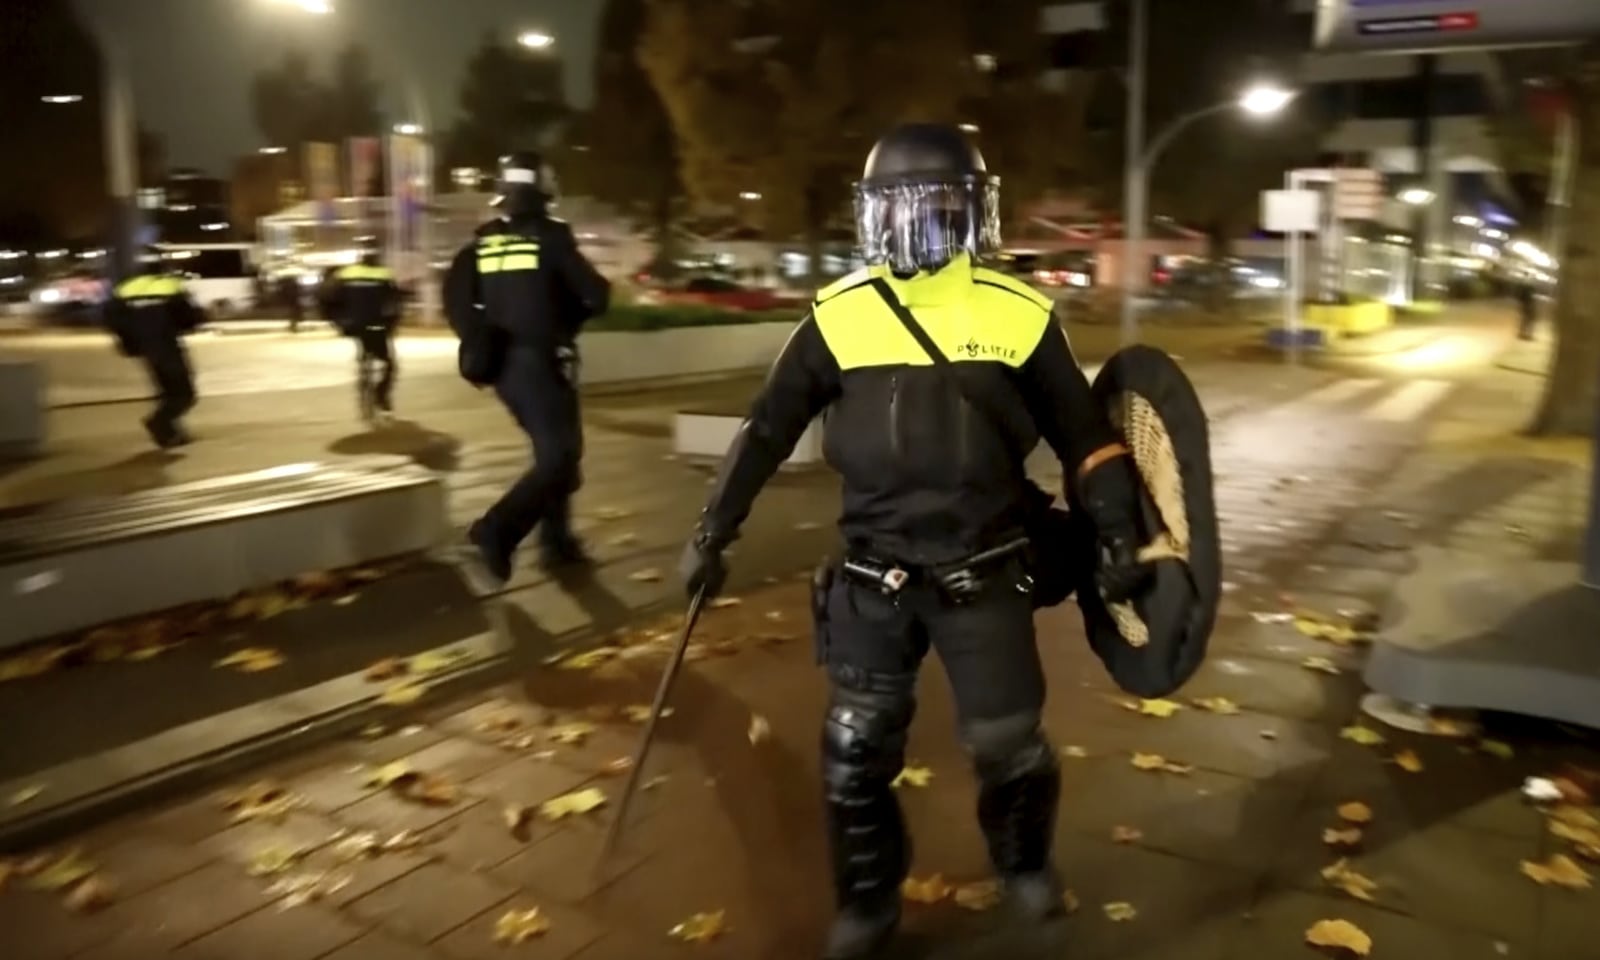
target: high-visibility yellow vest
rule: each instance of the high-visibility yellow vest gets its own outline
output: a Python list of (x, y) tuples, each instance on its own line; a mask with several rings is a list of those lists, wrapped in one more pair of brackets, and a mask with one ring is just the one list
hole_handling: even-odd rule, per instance
[(813, 306), (814, 319), (841, 371), (878, 366), (930, 366), (933, 362), (869, 283), (874, 278), (884, 279), (903, 305), (907, 307), (951, 362), (991, 362), (1019, 368), (1035, 350), (1051, 322), (1052, 301), (1024, 283), (998, 272), (976, 266), (963, 255), (933, 274), (920, 274), (906, 281), (895, 278), (885, 265), (862, 269), (819, 291)]
[(132, 277), (124, 281), (116, 287), (113, 294), (116, 299), (130, 301), (168, 298), (182, 294), (184, 290), (182, 281), (174, 276), (162, 274), (151, 274)]
[(393, 282), (394, 274), (387, 267), (375, 265), (357, 264), (343, 267), (336, 274), (336, 278), (345, 282), (357, 282), (374, 283)]
[(539, 242), (532, 238), (511, 234), (491, 234), (479, 238), (477, 244), (477, 268), (480, 275), (518, 271), (538, 270), (539, 264)]

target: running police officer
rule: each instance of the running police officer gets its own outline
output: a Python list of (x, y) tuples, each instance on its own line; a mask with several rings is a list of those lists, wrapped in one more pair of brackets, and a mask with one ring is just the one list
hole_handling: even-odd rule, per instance
[[(855, 198), (858, 239), (869, 267), (822, 290), (785, 347), (727, 456), (682, 566), (689, 590), (715, 594), (727, 576), (721, 553), (736, 536), (757, 494), (817, 415), (831, 407), (825, 426), (826, 459), (842, 476), (845, 559), (818, 604), (819, 653), (832, 684), (823, 737), (825, 799), (838, 915), (828, 937), (827, 958), (863, 957), (881, 947), (896, 927), (911, 848), (891, 783), (902, 767), (917, 672), (929, 646), (940, 654), (952, 686), (960, 732), (980, 780), (978, 819), (1009, 900), (1026, 918), (1045, 919), (1062, 911), (1062, 891), (1050, 857), (1060, 778), (1054, 751), (1040, 728), (1045, 684), (1035, 641), (1021, 521), (1029, 492), (1023, 460), (1041, 436), (1061, 460), (1067, 482), (1094, 522), (1103, 554), (1101, 591), (1123, 597), (1133, 593), (1145, 576), (1136, 558), (1135, 480), (1125, 448), (1095, 401), (1047, 299), (1019, 281), (979, 266), (977, 258), (999, 248), (998, 179), (988, 174), (979, 151), (952, 127), (907, 124), (887, 134), (870, 153)], [(952, 361), (941, 367), (919, 343), (919, 333)]]
[[(391, 270), (381, 264), (376, 237), (363, 237), (356, 240), (361, 252), (360, 262), (340, 268), (333, 273), (323, 294), (325, 315), (345, 334), (358, 342), (358, 395), (363, 418), (370, 421), (377, 416), (389, 416), (392, 412), (392, 393), (396, 370), (393, 346), (393, 335), (401, 313), (402, 295)], [(371, 371), (378, 368), (375, 381)]]
[(155, 444), (164, 449), (184, 445), (192, 441), (180, 420), (196, 403), (192, 372), (181, 337), (197, 328), (205, 317), (188, 294), (180, 277), (165, 270), (159, 251), (148, 247), (138, 258), (132, 275), (114, 288), (106, 306), (106, 321), (124, 355), (144, 361), (158, 395), (156, 409), (142, 421)]
[(445, 281), (445, 306), (452, 325), (462, 340), (462, 374), (480, 386), (490, 384), (533, 445), (534, 465), (468, 531), (467, 570), (482, 589), (497, 586), (510, 578), (513, 556), (520, 543), (537, 527), (543, 564), (552, 569), (584, 563), (588, 559), (570, 527), (570, 500), (579, 485), (582, 442), (578, 392), (576, 339), (583, 321), (606, 310), (611, 286), (580, 253), (570, 225), (547, 214), (554, 194), (554, 175), (535, 152), (516, 152), (500, 159), (498, 179), (499, 218), (479, 228), (474, 239), (457, 254)]

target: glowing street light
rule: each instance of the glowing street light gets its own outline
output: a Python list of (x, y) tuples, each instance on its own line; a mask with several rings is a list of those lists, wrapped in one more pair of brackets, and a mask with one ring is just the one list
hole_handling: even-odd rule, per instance
[(77, 103), (82, 101), (82, 96), (75, 94), (65, 94), (61, 95), (45, 95), (40, 98), (43, 103), (56, 105), (71, 104)]
[(1257, 116), (1272, 116), (1282, 111), (1295, 97), (1295, 92), (1287, 89), (1271, 85), (1257, 85), (1247, 90), (1237, 101), (1237, 105), (1247, 113)]
[(963, 123), (958, 125), (961, 131), (970, 135), (979, 133), (980, 128), (977, 124), (971, 123)]
[(287, 152), (287, 148), (283, 146), (265, 146), (260, 148), (258, 152), (264, 155), (280, 155)]
[(518, 45), (531, 50), (544, 50), (553, 46), (555, 41), (552, 35), (539, 31), (529, 30), (519, 34), (517, 38)]
[(1410, 187), (1401, 191), (1398, 198), (1405, 204), (1413, 206), (1425, 206), (1433, 202), (1435, 195), (1433, 191), (1422, 187)]
[(762, 195), (760, 192), (752, 191), (742, 191), (739, 195), (740, 198), (747, 201), (756, 201), (762, 199)]
[(420, 124), (407, 122), (394, 125), (394, 132), (401, 135), (414, 136), (422, 134), (423, 128)]

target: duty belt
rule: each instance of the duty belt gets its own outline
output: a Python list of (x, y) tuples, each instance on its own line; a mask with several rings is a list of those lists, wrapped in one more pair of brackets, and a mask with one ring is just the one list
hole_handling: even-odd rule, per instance
[(889, 597), (898, 597), (906, 587), (917, 582), (931, 582), (947, 598), (960, 602), (975, 596), (982, 586), (982, 575), (985, 568), (1025, 551), (1030, 544), (1026, 536), (1017, 538), (952, 563), (928, 567), (904, 566), (896, 562), (857, 554), (848, 555), (841, 566), (842, 573), (855, 582), (872, 588)]

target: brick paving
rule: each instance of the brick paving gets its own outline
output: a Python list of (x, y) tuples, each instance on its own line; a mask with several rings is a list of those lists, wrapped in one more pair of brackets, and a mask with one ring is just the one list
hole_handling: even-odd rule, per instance
[[(1129, 712), (1082, 641), (1074, 607), (1045, 613), (1039, 625), (1051, 693), (1045, 722), (1064, 750), (1064, 792), (1056, 854), (1082, 908), (1053, 930), (1021, 929), (998, 913), (911, 904), (894, 956), (1228, 960), (1312, 956), (1301, 935), (1317, 919), (1346, 918), (1374, 937), (1374, 956), (1573, 960), (1596, 955), (1600, 927), (1591, 892), (1539, 887), (1519, 874), (1519, 863), (1561, 849), (1517, 791), (1525, 776), (1600, 763), (1586, 737), (1530, 723), (1492, 719), (1490, 733), (1514, 751), (1504, 760), (1459, 741), (1384, 731), (1388, 743), (1364, 747), (1338, 735), (1356, 717), (1362, 649), (1338, 647), (1252, 615), (1300, 604), (1326, 612), (1380, 602), (1404, 552), (1372, 549), (1371, 516), (1424, 502), (1445, 518), (1474, 487), (1430, 488), (1443, 458), (1484, 459), (1455, 442), (1462, 428), (1528, 397), (1493, 374), (1474, 380), (1446, 402), (1429, 437), (1420, 422), (1375, 422), (1324, 392), (1336, 381), (1314, 370), (1278, 371), (1235, 390), (1243, 369), (1221, 364), (1196, 371), (1214, 414), (1227, 547), (1229, 590), (1209, 661), (1178, 699), (1229, 697), (1241, 712), (1222, 716), (1191, 706), (1164, 720)], [(440, 708), (379, 739), (342, 741), (263, 772), (306, 800), (280, 824), (234, 824), (211, 793), (107, 824), (75, 840), (119, 887), (113, 906), (79, 917), (17, 878), (0, 898), (0, 952), (9, 960), (136, 957), (433, 958), (813, 957), (829, 910), (815, 750), (824, 684), (811, 666), (802, 585), (789, 581), (744, 592), (742, 605), (712, 612), (700, 637), (707, 653), (684, 673), (648, 775), (667, 778), (639, 797), (621, 849), (599, 877), (593, 867), (605, 811), (533, 824), (523, 840), (512, 837), (503, 810), (593, 786), (613, 795), (622, 782), (606, 766), (628, 752), (638, 728), (611, 713), (647, 699), (660, 661), (648, 656), (577, 671), (546, 665), (497, 690)], [(937, 668), (925, 672), (909, 756), (935, 772), (929, 787), (902, 791), (916, 843), (915, 871), (969, 882), (987, 875), (966, 761), (954, 739), (950, 698)], [(1319, 874), (1334, 858), (1321, 836), (1345, 801), (1366, 802), (1375, 814), (1351, 866), (1379, 884), (1373, 904), (1334, 892)], [(426, 806), (364, 783), (375, 766), (400, 758), (458, 784), (461, 796), (450, 806)], [(249, 875), (263, 847), (311, 846), (288, 876), (328, 872), (343, 884), (317, 901), (290, 907), (277, 878)], [(483, 722), (508, 710), (533, 725), (582, 720), (597, 728), (582, 744), (506, 749)], [(1543, 496), (1538, 510), (1506, 499), (1495, 506), (1529, 523), (1535, 549), (1559, 553), (1572, 526), (1560, 496)], [(494, 925), (507, 910), (538, 906), (551, 920), (550, 932), (515, 948), (494, 943)], [(693, 913), (726, 910), (727, 935), (703, 946), (675, 943), (666, 931)], [(416, 847), (345, 863), (340, 844), (366, 830), (385, 836), (414, 830)], [(1194, 766), (1190, 775), (1138, 772), (1128, 761), (1136, 750)], [(770, 550), (783, 532), (777, 521), (739, 544), (747, 552)], [(771, 737), (753, 745), (746, 734), (754, 713), (768, 721)], [(1400, 750), (1414, 750), (1423, 768), (1411, 774), (1392, 760)], [(1115, 923), (1103, 905), (1129, 902), (1138, 916)], [(1302, 666), (1308, 656), (1327, 658), (1337, 675)], [(1115, 826), (1141, 831), (1131, 843), (1113, 841)], [(1467, 536), (1442, 521), (1424, 529)], [(1486, 553), (1498, 542), (1481, 529)]]

